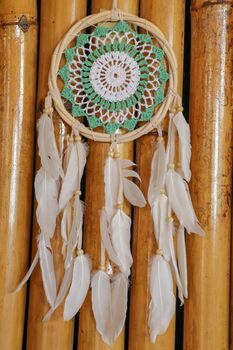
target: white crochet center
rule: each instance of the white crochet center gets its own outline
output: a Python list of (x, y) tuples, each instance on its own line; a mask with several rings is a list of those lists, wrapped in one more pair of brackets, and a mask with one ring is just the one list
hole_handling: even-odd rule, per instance
[(138, 86), (139, 81), (140, 77), (140, 71), (137, 62), (126, 53), (124, 52), (110, 52), (101, 56), (92, 66), (90, 76), (90, 80), (95, 91), (101, 96), (107, 100), (111, 102), (121, 101), (125, 99), (134, 94)]

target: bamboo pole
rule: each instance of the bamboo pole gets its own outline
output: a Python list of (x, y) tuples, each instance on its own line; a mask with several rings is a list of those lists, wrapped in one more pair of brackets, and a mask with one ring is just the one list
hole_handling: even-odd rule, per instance
[[(155, 345), (150, 342), (148, 330), (148, 306), (150, 301), (149, 282), (149, 276), (148, 271), (150, 258), (156, 251), (150, 207), (148, 205), (143, 209), (134, 208), (134, 215), (133, 240), (133, 254), (134, 262), (132, 276), (130, 307), (129, 340), (129, 350), (174, 349), (175, 337), (175, 316), (165, 334), (157, 338)], [(156, 24), (164, 33), (169, 42), (173, 46), (178, 62), (178, 75), (179, 93), (182, 94), (183, 60), (183, 42), (184, 30), (185, 0), (167, 0), (162, 2), (158, 0), (141, 1), (140, 12), (140, 16), (149, 20)], [(143, 137), (136, 141), (136, 161), (141, 178), (142, 192), (147, 193), (150, 175), (150, 166), (155, 146), (156, 140), (156, 136), (152, 133)]]
[[(1, 225), (0, 236), (1, 243), (0, 248), (0, 267), (1, 271), (0, 282), (0, 348), (6, 350), (22, 348), (25, 307), (26, 287), (19, 293), (13, 292), (28, 266), (28, 251), (31, 221), (33, 174), (34, 128), (34, 118), (36, 83), (37, 45), (37, 19), (36, 0), (24, 1), (2, 0), (0, 8), (0, 92), (0, 180), (0, 191), (1, 195), (0, 206), (0, 221)], [(20, 27), (19, 21), (24, 14), (24, 31)], [(21, 20), (21, 26), (23, 26), (23, 20)]]
[(189, 285), (189, 298), (185, 307), (184, 349), (210, 350), (229, 349), (229, 281), (230, 259), (231, 203), (232, 153), (232, 48), (232, 22), (233, 18), (232, 1), (192, 1), (191, 12), (192, 16), (191, 77), (190, 112), (190, 121), (192, 133), (192, 195), (197, 214), (206, 232), (206, 238), (200, 238), (193, 235), (188, 237), (187, 242)]
[[(85, 195), (85, 207), (86, 205), (84, 228), (84, 246), (85, 250), (91, 257), (93, 270), (99, 267), (100, 249), (99, 215), (98, 214), (99, 210), (104, 206), (104, 164), (109, 148), (109, 144), (89, 141), (89, 152), (87, 164)], [(102, 341), (101, 337), (97, 331), (91, 305), (91, 292), (89, 291), (87, 298), (81, 310), (79, 319), (78, 350), (84, 349), (93, 350), (106, 350), (111, 348)], [(138, 5), (138, 0), (130, 0), (126, 1), (122, 0), (117, 2), (120, 9), (137, 15)], [(101, 9), (110, 9), (112, 4), (112, 0), (92, 0), (92, 13), (96, 13)], [(133, 143), (132, 142), (120, 146), (120, 153), (122, 158), (127, 159), (133, 159)], [(112, 348), (114, 350), (124, 350), (124, 331), (123, 331)], [(128, 215), (130, 212), (130, 206), (126, 205), (124, 209)]]
[[(73, 23), (75, 21), (85, 16), (86, 12), (86, 0), (69, 0), (65, 1), (61, 0), (51, 1), (41, 0), (41, 7), (40, 44), (39, 67), (39, 78), (37, 103), (38, 117), (43, 107), (45, 97), (48, 91), (48, 74), (50, 66), (50, 62), (53, 51), (58, 42)], [(58, 308), (50, 320), (42, 323), (42, 319), (48, 309), (48, 305), (46, 301), (43, 289), (40, 269), (37, 267), (32, 277), (30, 288), (29, 311), (27, 334), (27, 350), (67, 349), (71, 349), (73, 342), (73, 321), (65, 322), (62, 315), (63, 307)], [(52, 243), (55, 257), (55, 262), (58, 280), (61, 280), (63, 273), (63, 259), (60, 253), (61, 243), (59, 230), (58, 228)], [(65, 126), (55, 112), (54, 115), (54, 121), (56, 137), (61, 148), (63, 147), (65, 136), (67, 131)], [(33, 241), (33, 254), (35, 254), (36, 248), (36, 237), (38, 233), (38, 226), (34, 218)], [(39, 166), (39, 161), (37, 156), (37, 169)]]

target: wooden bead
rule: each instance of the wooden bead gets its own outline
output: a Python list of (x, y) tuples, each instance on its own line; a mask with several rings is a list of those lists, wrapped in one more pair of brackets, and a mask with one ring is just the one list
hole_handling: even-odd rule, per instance
[(160, 135), (157, 139), (157, 142), (160, 143), (164, 142), (164, 138), (161, 136)]
[(109, 151), (108, 154), (109, 157), (114, 157), (114, 152), (113, 151)]
[(48, 114), (53, 113), (54, 110), (53, 107), (49, 107), (51, 108), (47, 108), (43, 109), (43, 113), (44, 113)]
[(117, 206), (118, 209), (123, 209), (123, 203), (118, 203)]
[(163, 254), (163, 250), (161, 249), (157, 249), (156, 254), (157, 255), (158, 255), (162, 256)]
[(120, 157), (120, 153), (118, 152), (114, 152), (114, 158), (119, 158)]
[(81, 141), (82, 137), (81, 139), (81, 136), (77, 135), (74, 136), (74, 141), (76, 142)]
[(175, 219), (171, 216), (169, 216), (168, 219), (168, 221), (172, 223), (174, 220)]
[(83, 255), (84, 255), (84, 251), (81, 249), (77, 249), (76, 252), (78, 256)]

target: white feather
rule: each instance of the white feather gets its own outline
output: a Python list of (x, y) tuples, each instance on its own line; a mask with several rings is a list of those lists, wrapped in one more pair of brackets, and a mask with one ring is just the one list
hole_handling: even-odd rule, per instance
[(154, 153), (151, 164), (151, 172), (149, 185), (148, 194), (148, 201), (151, 206), (152, 206), (155, 200), (159, 195), (161, 189), (164, 189), (165, 179), (166, 169), (167, 165), (166, 160), (166, 154), (164, 144), (164, 142), (159, 142)]
[(71, 228), (69, 237), (68, 238), (66, 255), (65, 264), (65, 268), (68, 268), (73, 256), (73, 252), (75, 249), (77, 245), (79, 237), (83, 237), (82, 236), (83, 216), (84, 208), (83, 202), (80, 199), (78, 195), (76, 195), (75, 198), (73, 205), (73, 220)]
[(51, 317), (53, 313), (60, 305), (63, 301), (70, 287), (72, 281), (73, 271), (73, 259), (68, 269), (66, 269), (60, 287), (55, 301), (54, 308), (50, 308), (50, 309), (45, 316), (44, 315), (43, 321), (48, 321)]
[(74, 263), (73, 272), (73, 276), (71, 286), (68, 294), (65, 301), (64, 310), (63, 316), (65, 320), (69, 320), (74, 317), (81, 307), (86, 297), (89, 288), (90, 282), (90, 274), (91, 266), (89, 257), (86, 255), (80, 255), (75, 258)]
[(120, 162), (122, 170), (123, 169), (129, 167), (136, 166), (136, 164), (130, 160), (125, 159), (121, 159)]
[(88, 151), (86, 143), (78, 142), (73, 144), (71, 151), (68, 164), (66, 173), (64, 177), (61, 189), (59, 200), (59, 207), (61, 211), (64, 208), (75, 192), (80, 188), (80, 184), (84, 169), (86, 163), (87, 153)]
[(116, 159), (112, 158), (113, 157), (109, 157), (106, 159), (104, 171), (105, 195), (105, 208), (107, 216), (108, 222), (110, 222), (116, 210), (117, 199), (120, 179), (119, 178), (119, 173)]
[(191, 157), (191, 153), (190, 132), (190, 128), (184, 117), (182, 112), (180, 112), (176, 114), (176, 115), (173, 119), (173, 121), (175, 125), (178, 132), (179, 140), (179, 152), (184, 178), (189, 182), (191, 178), (190, 161)]
[(184, 297), (187, 298), (188, 296), (188, 289), (187, 270), (187, 258), (186, 254), (185, 237), (184, 228), (181, 224), (177, 232), (177, 249), (178, 265), (180, 274), (181, 284), (182, 284)]
[(111, 288), (109, 275), (105, 272), (100, 270), (100, 271), (95, 272), (92, 278), (91, 286), (92, 290), (92, 307), (96, 323), (96, 327), (98, 331), (101, 335), (103, 339), (108, 345), (112, 345), (112, 334), (109, 322), (109, 320), (111, 309)]
[(133, 170), (123, 169), (122, 170), (123, 177), (132, 177), (137, 178), (140, 182), (141, 180), (141, 179), (137, 172)]
[(203, 235), (205, 234), (198, 222), (193, 207), (190, 197), (187, 191), (185, 182), (179, 174), (175, 170), (170, 169), (166, 176), (166, 187), (170, 204), (172, 209), (175, 213), (181, 225), (185, 227), (189, 233), (191, 232)]
[(175, 297), (173, 293), (173, 289), (172, 276), (170, 271), (170, 267), (167, 261), (161, 256), (156, 255), (152, 259), (151, 269), (150, 274), (150, 286), (151, 300), (149, 308), (149, 322), (148, 320), (151, 341), (155, 342), (158, 335), (165, 333), (173, 316), (175, 312)]
[(38, 247), (42, 277), (44, 289), (48, 302), (53, 309), (56, 297), (57, 288), (56, 287), (56, 281), (54, 268), (53, 257), (51, 251), (51, 247), (48, 241), (45, 241), (45, 237), (41, 234), (38, 239)]
[(114, 275), (111, 284), (111, 321), (112, 337), (112, 341), (111, 345), (113, 344), (123, 329), (126, 317), (127, 307), (128, 285), (128, 281), (126, 277), (121, 273), (117, 273), (119, 274)]
[(107, 215), (105, 209), (102, 209), (100, 215), (100, 227), (101, 237), (104, 247), (106, 250), (110, 260), (118, 266), (120, 265), (120, 262), (118, 257), (114, 249), (111, 241), (110, 232), (110, 228), (107, 221)]
[(160, 249), (162, 249), (165, 259), (168, 260), (170, 259), (169, 235), (168, 226), (168, 199), (166, 195), (164, 194), (160, 194), (159, 196), (154, 202), (152, 206), (152, 214), (154, 226), (154, 231), (156, 240)]
[(168, 226), (169, 236), (170, 258), (171, 256), (170, 263), (174, 276), (175, 280), (178, 290), (178, 295), (181, 302), (181, 304), (182, 306), (184, 302), (183, 293), (183, 289), (179, 273), (177, 265), (177, 261), (176, 257), (175, 252), (173, 237), (173, 222), (169, 222)]
[(118, 209), (112, 220), (111, 226), (112, 244), (115, 251), (120, 262), (120, 269), (125, 275), (127, 278), (130, 274), (130, 268), (133, 261), (130, 249), (130, 234), (131, 220), (122, 210)]
[(57, 180), (61, 172), (61, 164), (59, 155), (55, 139), (52, 119), (46, 114), (44, 112), (40, 118), (38, 122), (38, 145), (41, 162), (43, 168), (49, 176)]
[(56, 225), (56, 220), (58, 212), (58, 206), (57, 199), (58, 193), (56, 181), (52, 178), (48, 176), (46, 172), (42, 168), (36, 173), (35, 182), (35, 193), (38, 204), (36, 211), (37, 221), (39, 225), (42, 232), (50, 237), (53, 236)]
[(33, 271), (39, 260), (39, 253), (37, 249), (37, 252), (30, 267), (28, 271), (17, 287), (15, 291), (17, 292), (20, 291), (24, 284), (27, 282), (31, 275)]
[(135, 183), (131, 181), (126, 178), (123, 178), (123, 191), (124, 195), (129, 202), (133, 205), (139, 207), (144, 207), (146, 204), (146, 202), (142, 192), (139, 188)]

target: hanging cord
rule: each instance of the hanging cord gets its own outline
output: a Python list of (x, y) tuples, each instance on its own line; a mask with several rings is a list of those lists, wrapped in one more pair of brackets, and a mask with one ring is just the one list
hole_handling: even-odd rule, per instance
[(112, 3), (112, 12), (111, 19), (114, 21), (116, 21), (120, 19), (120, 12), (117, 6), (117, 0), (113, 0)]

